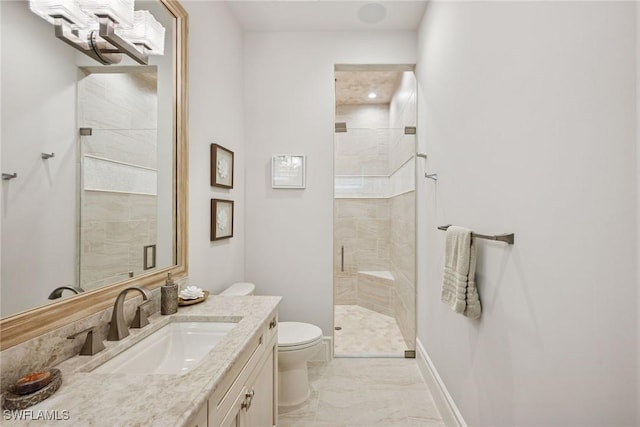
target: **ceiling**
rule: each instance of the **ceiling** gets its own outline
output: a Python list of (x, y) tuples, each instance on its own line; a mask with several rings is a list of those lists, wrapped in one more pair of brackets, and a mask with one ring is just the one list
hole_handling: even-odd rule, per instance
[[(426, 7), (426, 0), (359, 1), (355, 0), (227, 0), (228, 5), (242, 27), (246, 31), (374, 31), (397, 30), (414, 31), (418, 28)], [(402, 71), (336, 71), (336, 105), (361, 104), (388, 104), (400, 81)], [(373, 6), (378, 13), (381, 9), (384, 16), (379, 23), (365, 23), (359, 16), (363, 16)], [(374, 91), (378, 97), (370, 100), (367, 95)]]
[[(411, 1), (397, 0), (390, 1), (324, 0), (309, 1), (299, 0), (267, 0), (255, 1), (231, 0), (226, 2), (245, 31), (340, 31), (417, 30), (426, 6), (426, 0), (415, 0)], [(386, 9), (386, 16), (379, 23), (367, 23), (360, 20), (358, 16), (360, 8), (375, 2)]]
[[(335, 76), (336, 80), (335, 84), (336, 90), (336, 105), (380, 104), (388, 104), (399, 84), (402, 75), (402, 71), (336, 71)], [(368, 96), (372, 91), (377, 95), (375, 99), (369, 99)]]

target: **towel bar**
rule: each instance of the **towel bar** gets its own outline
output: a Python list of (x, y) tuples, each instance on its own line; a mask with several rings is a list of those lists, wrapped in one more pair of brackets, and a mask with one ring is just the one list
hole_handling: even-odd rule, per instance
[[(514, 244), (514, 233), (503, 234), (497, 235), (486, 235), (480, 234), (473, 232), (472, 235), (477, 238), (504, 242), (508, 244)], [(440, 230), (445, 231), (452, 225), (450, 224), (447, 225), (436, 227)]]

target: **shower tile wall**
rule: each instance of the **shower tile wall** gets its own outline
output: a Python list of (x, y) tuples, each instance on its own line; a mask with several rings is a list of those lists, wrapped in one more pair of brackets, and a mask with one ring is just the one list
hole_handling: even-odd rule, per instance
[[(396, 295), (393, 301), (394, 307), (394, 314), (409, 349), (414, 349), (416, 332), (415, 321), (416, 317), (415, 308), (415, 234), (415, 164), (413, 160), (416, 148), (414, 135), (401, 135), (390, 143), (390, 168), (392, 172), (391, 181), (399, 183), (397, 192), (389, 199), (390, 207), (390, 267), (394, 280)], [(417, 106), (416, 99), (416, 82), (413, 73), (405, 72), (398, 88), (390, 105), (390, 124), (392, 128), (403, 128), (407, 126), (416, 126), (416, 119)]]
[(336, 133), (336, 147), (340, 150), (335, 153), (335, 175), (339, 176), (344, 175), (389, 175), (389, 142), (388, 138), (389, 110), (388, 105), (341, 105), (336, 108), (336, 122), (347, 122), (348, 133)]
[(394, 305), (392, 314), (396, 319), (407, 344), (415, 341), (415, 258), (415, 196), (413, 191), (391, 198), (390, 203), (391, 214), (390, 235), (390, 269), (394, 279), (395, 298), (391, 301)]
[(157, 162), (156, 145), (157, 123), (157, 91), (155, 73), (117, 74), (90, 74), (81, 80), (79, 86), (79, 122), (81, 127), (92, 127), (93, 135), (81, 137), (81, 158), (85, 161), (82, 168), (83, 186), (81, 194), (80, 267), (80, 285), (87, 290), (126, 279), (131, 271), (136, 275), (143, 272), (143, 246), (157, 243)]
[[(359, 271), (381, 271), (389, 270), (390, 254), (389, 234), (390, 230), (390, 219), (389, 200), (382, 199), (335, 199), (334, 239), (335, 251), (335, 282), (336, 304), (355, 304), (375, 310), (385, 314), (391, 314), (393, 305), (388, 303), (382, 308), (376, 298), (369, 298), (371, 293), (362, 292), (365, 283), (358, 284), (360, 276)], [(344, 273), (341, 269), (340, 247), (344, 245)], [(386, 286), (381, 283), (379, 289), (370, 291), (380, 294)], [(377, 281), (373, 281), (374, 287)]]
[[(361, 271), (388, 271), (390, 262), (389, 232), (390, 228), (388, 192), (389, 156), (389, 139), (388, 135), (389, 113), (388, 105), (341, 105), (336, 108), (336, 122), (347, 122), (348, 133), (336, 133), (335, 171), (336, 184), (334, 241), (336, 257), (335, 282), (336, 304), (356, 304), (389, 315), (393, 314), (393, 305), (388, 297), (390, 288), (383, 281), (362, 279)], [(344, 271), (341, 271), (341, 262), (340, 251), (344, 245)]]

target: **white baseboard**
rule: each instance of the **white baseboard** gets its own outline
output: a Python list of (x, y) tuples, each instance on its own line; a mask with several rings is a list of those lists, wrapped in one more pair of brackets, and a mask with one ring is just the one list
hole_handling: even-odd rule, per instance
[(446, 426), (459, 427), (468, 427), (456, 405), (448, 391), (420, 340), (416, 339), (416, 353), (418, 365), (433, 395), (434, 400), (439, 411), (444, 421)]
[(320, 347), (318, 351), (309, 361), (313, 361), (330, 362), (333, 358), (333, 337), (329, 336), (325, 336)]

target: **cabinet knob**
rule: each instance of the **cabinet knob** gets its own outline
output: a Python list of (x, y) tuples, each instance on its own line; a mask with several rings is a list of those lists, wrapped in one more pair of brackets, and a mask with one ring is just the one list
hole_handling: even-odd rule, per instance
[(269, 329), (272, 329), (276, 327), (277, 323), (275, 317), (269, 324)]

